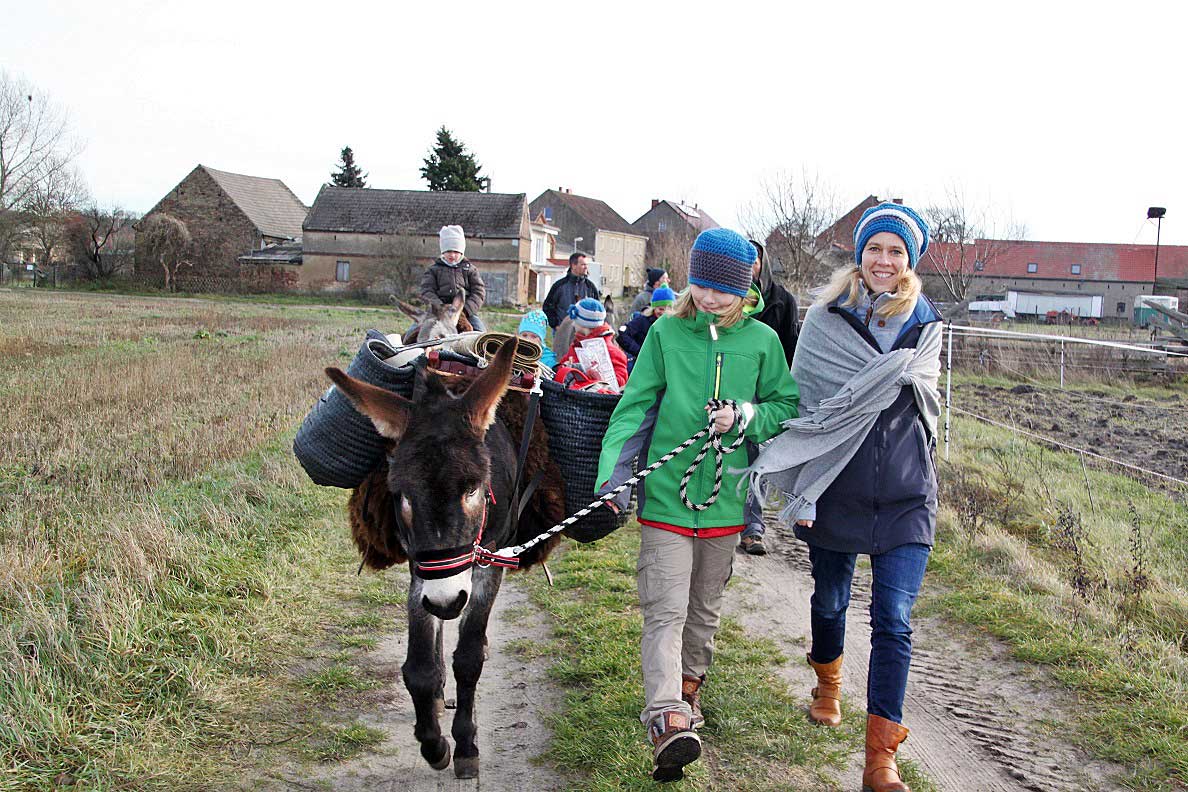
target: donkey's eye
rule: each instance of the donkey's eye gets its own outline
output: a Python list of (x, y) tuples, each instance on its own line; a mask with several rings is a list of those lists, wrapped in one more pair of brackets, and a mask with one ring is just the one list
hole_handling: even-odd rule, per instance
[(465, 505), (471, 508), (476, 508), (481, 502), (483, 495), (483, 489), (481, 484), (480, 484), (464, 496)]

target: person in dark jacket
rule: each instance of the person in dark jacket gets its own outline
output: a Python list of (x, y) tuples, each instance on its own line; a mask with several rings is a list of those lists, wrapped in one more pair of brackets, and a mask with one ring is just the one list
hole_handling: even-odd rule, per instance
[(478, 313), (485, 301), (485, 286), (478, 270), (464, 255), (466, 242), (463, 227), (456, 225), (447, 225), (439, 230), (439, 245), (441, 256), (424, 272), (420, 285), (420, 297), (432, 308), (452, 301), (459, 292), (465, 293), (464, 313), (475, 330), (485, 330), (485, 326)]
[(652, 292), (657, 287), (668, 284), (669, 280), (668, 275), (663, 268), (646, 268), (646, 280), (644, 289), (635, 297), (631, 306), (631, 315), (632, 319), (647, 309), (651, 303)]
[(650, 306), (641, 313), (619, 329), (618, 339), (619, 345), (627, 355), (629, 373), (633, 367), (635, 360), (652, 325), (672, 307), (676, 299), (675, 293), (666, 285), (660, 285), (653, 290)]
[(588, 277), (588, 263), (586, 254), (575, 251), (569, 258), (569, 268), (567, 274), (552, 285), (542, 305), (550, 326), (556, 331), (561, 322), (568, 317), (569, 307), (587, 297), (599, 300), (600, 295), (597, 287)]
[[(754, 240), (749, 240), (757, 252), (758, 257), (752, 269), (754, 285), (763, 297), (764, 309), (754, 317), (774, 330), (780, 339), (787, 363), (791, 366), (800, 329), (799, 310), (796, 298), (774, 279), (764, 245)], [(753, 555), (765, 555), (767, 550), (764, 540), (766, 528), (761, 506), (755, 496), (750, 496), (746, 504), (746, 527), (741, 536), (739, 548)], [(748, 454), (753, 459), (758, 449), (748, 446)]]
[[(870, 657), (866, 698), (866, 758), (862, 784), (875, 792), (911, 792), (900, 777), (894, 754), (909, 732), (902, 724), (902, 710), (912, 652), (910, 614), (920, 588), (935, 535), (937, 490), (933, 451), (940, 404), (936, 386), (940, 371), (941, 316), (922, 291), (915, 268), (929, 241), (927, 223), (909, 207), (888, 203), (866, 210), (854, 231), (856, 265), (839, 270), (808, 312), (791, 369), (800, 387), (805, 418), (794, 422), (760, 456), (752, 468), (791, 497), (780, 518), (794, 520), (796, 536), (808, 544), (814, 590), (810, 605), (811, 644), (807, 659), (817, 676), (809, 717), (827, 727), (841, 724), (840, 691), (846, 619), (856, 555), (869, 554), (872, 572)], [(842, 391), (857, 394), (853, 403), (832, 398)], [(871, 403), (882, 406), (878, 413), (867, 409)]]

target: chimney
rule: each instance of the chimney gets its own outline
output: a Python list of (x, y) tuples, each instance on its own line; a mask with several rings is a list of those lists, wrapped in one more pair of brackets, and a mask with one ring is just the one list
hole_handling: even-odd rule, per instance
[(660, 203), (660, 199), (651, 199), (651, 207), (649, 208), (655, 208)]
[(903, 199), (901, 198), (895, 198), (891, 200), (894, 204), (903, 205)]

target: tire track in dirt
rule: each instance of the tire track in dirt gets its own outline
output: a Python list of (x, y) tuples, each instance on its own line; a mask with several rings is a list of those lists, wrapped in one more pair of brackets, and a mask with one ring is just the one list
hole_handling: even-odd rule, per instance
[[(386, 637), (377, 649), (367, 653), (361, 661), (389, 683), (388, 694), (375, 711), (358, 713), (358, 721), (385, 733), (386, 739), (375, 751), (349, 761), (313, 768), (290, 767), (279, 770), (283, 790), (332, 790), (344, 792), (473, 792), (483, 790), (548, 792), (567, 788), (572, 784), (549, 765), (532, 762), (547, 749), (551, 733), (544, 723), (544, 716), (561, 705), (562, 695), (547, 679), (548, 657), (526, 657), (510, 650), (509, 643), (519, 640), (546, 641), (551, 637), (546, 615), (530, 604), (528, 596), (516, 583), (513, 576), (506, 576), (493, 610), (488, 631), (489, 653), (477, 690), (476, 704), (481, 762), (480, 778), (472, 780), (456, 780), (452, 765), (441, 771), (433, 771), (421, 757), (413, 732), (415, 717), (412, 703), (399, 672), (406, 654), (407, 634), (403, 629)], [(450, 661), (456, 641), (458, 620), (446, 625), (447, 702), (455, 697)], [(442, 731), (454, 746), (449, 733), (454, 711), (448, 708), (442, 720)]]
[[(914, 618), (914, 650), (903, 719), (912, 734), (900, 750), (903, 757), (913, 759), (941, 790), (1000, 792), (1070, 792), (1115, 788), (1106, 779), (1125, 771), (1122, 767), (1091, 759), (1079, 749), (1043, 733), (1041, 720), (1058, 723), (1069, 719), (1075, 707), (1068, 694), (1043, 684), (1042, 672), (1012, 659), (1003, 644), (981, 636), (976, 640), (963, 637), (960, 630), (940, 618)], [(770, 554), (765, 557), (739, 556), (735, 573), (749, 585), (741, 597), (727, 598), (727, 611), (752, 633), (774, 636), (793, 661), (783, 674), (795, 691), (803, 692), (805, 707), (816, 678), (802, 658), (809, 644), (809, 598), (813, 590), (807, 547), (781, 525), (768, 530)], [(847, 717), (863, 717), (869, 643), (870, 568), (860, 565), (856, 572), (847, 623), (843, 697), (849, 708)], [(860, 788), (862, 760), (860, 755), (840, 779), (844, 789)], [(768, 526), (777, 526), (773, 516), (769, 515)]]

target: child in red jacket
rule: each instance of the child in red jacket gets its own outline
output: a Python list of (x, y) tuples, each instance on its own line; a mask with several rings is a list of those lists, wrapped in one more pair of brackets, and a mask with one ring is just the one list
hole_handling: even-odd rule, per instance
[[(607, 388), (607, 392), (620, 392), (627, 380), (627, 357), (614, 339), (614, 332), (606, 321), (606, 310), (599, 300), (587, 297), (570, 307), (569, 314), (575, 328), (574, 342), (558, 362), (556, 381), (565, 383), (574, 388), (585, 388), (598, 382), (617, 384), (617, 388)], [(604, 372), (592, 365), (583, 366), (577, 347), (584, 343), (588, 346), (598, 341), (605, 344), (613, 370)]]

